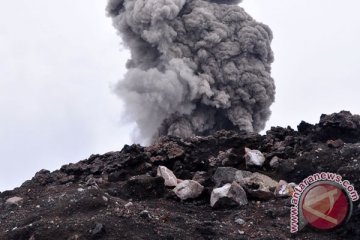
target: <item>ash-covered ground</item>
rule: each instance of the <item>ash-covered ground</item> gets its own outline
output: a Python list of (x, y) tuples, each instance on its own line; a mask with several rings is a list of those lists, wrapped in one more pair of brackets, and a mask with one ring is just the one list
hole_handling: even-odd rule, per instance
[[(91, 156), (87, 159), (74, 164), (66, 165), (53, 172), (41, 170), (30, 180), (23, 183), (21, 187), (0, 193), (0, 239), (29, 240), (54, 239), (200, 239), (360, 239), (360, 204), (355, 201), (352, 217), (346, 225), (330, 232), (320, 232), (308, 227), (295, 234), (290, 234), (290, 196), (275, 197), (273, 188), (266, 192), (257, 192), (256, 188), (235, 183), (247, 192), (242, 197), (243, 202), (225, 201), (212, 207), (210, 203), (211, 194), (214, 188), (232, 182), (242, 182), (233, 173), (240, 171), (243, 179), (255, 172), (268, 176), (276, 182), (283, 180), (297, 184), (309, 175), (319, 172), (331, 172), (338, 173), (354, 185), (356, 190), (360, 190), (360, 116), (345, 111), (329, 115), (322, 115), (318, 124), (314, 125), (303, 122), (299, 124), (297, 132), (291, 128), (273, 127), (265, 135), (243, 132), (219, 131), (212, 135), (204, 137), (179, 138), (169, 136), (160, 138), (156, 143), (148, 147), (143, 147), (138, 145), (126, 146), (120, 151)], [(181, 180), (194, 180), (203, 186), (199, 194), (188, 199), (181, 200), (170, 186), (165, 186), (164, 178), (157, 174), (158, 166), (164, 166), (173, 172), (178, 180), (177, 184), (181, 184)], [(246, 159), (245, 148), (258, 150), (265, 156), (265, 162), (259, 166), (249, 164)]]

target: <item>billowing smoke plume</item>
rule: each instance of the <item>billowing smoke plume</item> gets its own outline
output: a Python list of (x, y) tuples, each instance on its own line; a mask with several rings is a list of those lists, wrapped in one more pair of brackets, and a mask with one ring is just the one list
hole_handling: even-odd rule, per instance
[(267, 26), (253, 20), (243, 9), (236, 5), (240, 0), (109, 0), (107, 10), (124, 43), (131, 50), (131, 58), (127, 64), (128, 71), (123, 80), (118, 83), (115, 90), (117, 95), (125, 101), (128, 116), (137, 123), (142, 138), (146, 140), (155, 139), (162, 135), (173, 135), (184, 137), (209, 134), (220, 129), (258, 131), (263, 129), (270, 114), (269, 108), (274, 100), (275, 90), (274, 82), (270, 75), (270, 65), (273, 61), (273, 54), (270, 47), (272, 32)]

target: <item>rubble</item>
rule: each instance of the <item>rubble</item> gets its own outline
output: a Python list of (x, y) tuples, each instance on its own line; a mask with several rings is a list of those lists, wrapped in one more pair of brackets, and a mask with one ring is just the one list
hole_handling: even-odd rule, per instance
[[(339, 174), (353, 185), (356, 190), (360, 191), (360, 117), (346, 112), (322, 116), (319, 124), (300, 123), (297, 131), (290, 128), (273, 127), (263, 135), (241, 131), (237, 132), (223, 130), (208, 136), (199, 136), (183, 139), (170, 136), (163, 137), (153, 145), (145, 147), (135, 144), (130, 146), (125, 145), (122, 150), (106, 153), (102, 155), (96, 154), (79, 162), (66, 165), (55, 171), (41, 170), (32, 178), (13, 190), (0, 192), (0, 239), (79, 239), (265, 239), (360, 239), (359, 225), (360, 221), (360, 205), (355, 201), (351, 220), (345, 225), (331, 232), (317, 232), (309, 228), (294, 235), (287, 230), (290, 213), (290, 198), (293, 188), (305, 178), (316, 172), (331, 172)], [(244, 157), (245, 148), (259, 150), (266, 159), (261, 166), (248, 164)], [(159, 166), (164, 166), (176, 176), (176, 186), (166, 186), (164, 177), (158, 175)]]
[(258, 166), (262, 166), (265, 161), (265, 158), (263, 154), (258, 150), (252, 150), (248, 148), (245, 148), (245, 155), (246, 165), (249, 166), (253, 165)]
[(164, 166), (158, 166), (157, 172), (157, 176), (159, 176), (163, 178), (165, 182), (164, 181), (165, 186), (174, 187), (178, 184), (178, 180), (172, 171), (167, 168)]
[(274, 168), (278, 168), (279, 166), (279, 161), (280, 161), (278, 157), (276, 156), (274, 156), (271, 160), (269, 164), (270, 167)]
[(129, 208), (133, 206), (134, 204), (131, 202), (129, 202), (124, 205), (125, 208)]
[(176, 186), (173, 190), (174, 192), (181, 200), (192, 199), (199, 197), (202, 193), (204, 189), (204, 187), (199, 183), (193, 180), (184, 180)]
[(265, 175), (257, 172), (253, 173), (248, 177), (239, 180), (240, 185), (245, 189), (249, 197), (260, 200), (268, 200), (274, 197), (274, 191), (276, 188), (278, 184), (276, 181)]
[(218, 187), (223, 185), (227, 183), (231, 183), (234, 181), (239, 181), (245, 177), (247, 177), (251, 175), (251, 172), (239, 170), (235, 168), (231, 167), (218, 167), (215, 172), (213, 176), (212, 177), (213, 182), (214, 180), (215, 186), (216, 187)]
[(111, 182), (115, 182), (122, 181), (126, 180), (127, 175), (127, 171), (123, 170), (121, 170), (113, 172), (108, 175), (108, 181)]
[(141, 217), (145, 219), (151, 219), (152, 218), (148, 210), (144, 210), (140, 212), (139, 215)]
[(235, 223), (240, 224), (238, 225), (242, 225), (245, 224), (245, 220), (244, 220), (241, 218), (236, 218), (235, 221)]
[(282, 180), (280, 180), (274, 192), (274, 193), (276, 197), (291, 197), (294, 191), (294, 189), (296, 186), (296, 184), (294, 183), (287, 183), (286, 181)]
[(343, 147), (345, 143), (340, 139), (336, 139), (338, 140), (328, 140), (326, 143), (328, 147), (337, 148)]
[(104, 225), (100, 223), (96, 223), (95, 227), (91, 230), (91, 233), (93, 237), (99, 237), (104, 234), (105, 234), (106, 230), (105, 231), (105, 227)]
[(23, 198), (17, 196), (13, 196), (15, 197), (8, 198), (5, 203), (5, 204), (12, 205), (20, 205), (20, 204), (23, 200)]
[(163, 196), (164, 192), (165, 192), (164, 185), (164, 179), (161, 177), (153, 177), (145, 175), (138, 175), (140, 176), (135, 176), (131, 178), (120, 188), (121, 194), (123, 197), (138, 199), (138, 200), (150, 198), (157, 198)]
[(210, 178), (208, 173), (205, 171), (197, 171), (194, 175), (192, 179), (193, 180), (198, 182), (199, 183), (203, 185), (206, 181)]
[(225, 208), (237, 206), (242, 206), (247, 204), (248, 202), (245, 191), (244, 190), (239, 184), (234, 181), (235, 182), (225, 184), (224, 186), (218, 188), (214, 188), (211, 194), (210, 203), (210, 205), (214, 208)]

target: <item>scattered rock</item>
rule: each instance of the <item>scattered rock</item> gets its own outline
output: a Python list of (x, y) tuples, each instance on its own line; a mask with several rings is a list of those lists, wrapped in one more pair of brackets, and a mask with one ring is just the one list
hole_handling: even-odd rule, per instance
[(129, 208), (134, 205), (133, 204), (132, 202), (131, 202), (129, 202), (125, 204), (124, 206), (125, 208)]
[(161, 156), (157, 155), (159, 156), (154, 156), (150, 158), (150, 161), (154, 163), (157, 162), (162, 162), (166, 160), (166, 157), (165, 156)]
[(280, 180), (275, 190), (275, 196), (280, 197), (288, 197), (292, 196), (292, 195), (294, 191), (294, 187), (297, 186), (293, 183), (287, 183), (286, 181), (282, 180)]
[(210, 156), (208, 160), (209, 164), (209, 166), (213, 167), (215, 166), (219, 166), (221, 162), (220, 163), (219, 159), (213, 156)]
[(340, 139), (336, 139), (338, 140), (328, 140), (327, 142), (327, 146), (333, 148), (339, 148), (344, 146), (344, 142)]
[(278, 168), (280, 164), (279, 162), (279, 158), (276, 156), (275, 156), (271, 159), (270, 164), (269, 162), (270, 167), (274, 168)]
[(98, 187), (98, 181), (99, 183), (98, 179), (94, 178), (95, 177), (90, 177), (86, 182), (86, 186), (93, 186)]
[(59, 178), (59, 183), (64, 184), (72, 182), (75, 180), (75, 176), (73, 175), (65, 175), (67, 176), (63, 176), (60, 180)]
[(15, 196), (14, 197), (8, 198), (5, 203), (5, 204), (12, 205), (20, 205), (22, 203), (23, 199), (23, 198)]
[(145, 219), (150, 219), (151, 217), (151, 216), (148, 210), (144, 210), (140, 212), (139, 215), (141, 217)]
[(244, 156), (246, 161), (246, 165), (249, 166), (255, 165), (256, 166), (262, 166), (265, 161), (265, 158), (263, 154), (258, 150), (252, 150), (248, 148), (245, 148), (245, 156)]
[(235, 223), (240, 224), (238, 225), (242, 225), (245, 224), (245, 220), (244, 220), (241, 218), (236, 218), (235, 221)]
[(165, 186), (174, 187), (178, 184), (177, 178), (176, 177), (173, 172), (166, 167), (164, 166), (158, 166), (157, 171), (157, 176), (163, 177)]
[(175, 143), (171, 143), (167, 146), (168, 158), (171, 159), (178, 158), (184, 155), (185, 152), (184, 149), (177, 144)]
[(336, 139), (341, 139), (348, 143), (360, 142), (360, 115), (353, 115), (348, 111), (341, 111), (341, 112), (328, 115), (323, 113), (320, 118), (319, 124), (315, 125), (316, 129), (315, 137), (321, 140)]
[(106, 202), (110, 201), (109, 200), (106, 196), (102, 196), (102, 199)]
[(260, 200), (268, 200), (274, 197), (274, 191), (278, 184), (278, 183), (269, 177), (265, 175), (256, 172), (251, 175), (251, 176), (244, 178), (239, 181), (240, 185), (245, 189), (249, 196), (255, 199)]
[(208, 173), (204, 171), (197, 171), (194, 175), (192, 179), (192, 180), (196, 181), (201, 184), (203, 185), (209, 178)]
[(230, 156), (232, 155), (232, 149), (232, 148), (225, 151), (220, 151), (218, 155), (218, 159), (220, 160), (222, 165), (225, 166), (223, 165), (231, 164)]
[(231, 167), (218, 167), (213, 176), (212, 179), (215, 184), (215, 188), (216, 187), (222, 186), (227, 183), (231, 183), (234, 181), (240, 181), (242, 178), (247, 177), (251, 175), (251, 172), (239, 170), (235, 168)]
[(223, 186), (219, 188), (214, 188), (211, 194), (210, 205), (214, 208), (223, 208), (246, 205), (248, 202), (246, 194), (244, 190), (238, 183), (234, 182), (232, 184), (228, 183)]
[(113, 172), (108, 175), (108, 181), (111, 182), (115, 182), (122, 181), (126, 180), (127, 175), (127, 171), (123, 169), (121, 169), (121, 170)]
[(96, 223), (95, 227), (91, 230), (91, 233), (93, 237), (99, 237), (101, 236), (106, 232), (105, 227), (104, 225), (100, 223)]
[(173, 190), (175, 193), (181, 200), (192, 199), (196, 198), (200, 196), (204, 189), (204, 187), (199, 183), (193, 180), (184, 180), (176, 186), (174, 190)]
[(50, 183), (54, 181), (53, 180), (51, 176), (50, 171), (43, 169), (39, 171), (38, 171), (33, 178), (33, 180), (41, 185), (45, 185)]
[[(67, 239), (68, 240), (80, 240), (80, 238), (81, 238), (79, 234), (76, 234), (72, 236)], [(37, 240), (35, 238), (32, 240)], [(31, 240), (30, 238), (29, 240)]]
[(219, 151), (217, 156), (216, 157), (212, 156), (209, 159), (209, 165), (214, 167), (215, 166), (231, 166), (236, 164), (240, 162), (238, 161), (241, 160), (236, 153), (235, 154), (233, 148), (231, 148), (224, 151)]
[(150, 198), (157, 198), (163, 196), (163, 195), (165, 191), (164, 179), (161, 177), (153, 177), (146, 175), (140, 175), (132, 177), (121, 187), (120, 191), (125, 197), (132, 198), (139, 200)]

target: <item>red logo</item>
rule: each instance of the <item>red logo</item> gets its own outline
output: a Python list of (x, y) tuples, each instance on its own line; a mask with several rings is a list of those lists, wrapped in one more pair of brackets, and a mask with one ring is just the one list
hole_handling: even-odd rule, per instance
[(334, 228), (343, 224), (347, 221), (351, 214), (352, 202), (349, 198), (345, 190), (339, 185), (329, 181), (322, 181), (324, 182), (319, 182), (312, 185), (305, 191), (302, 197), (301, 204), (300, 206), (303, 214), (304, 220), (313, 227), (318, 229), (325, 230), (329, 230)]

